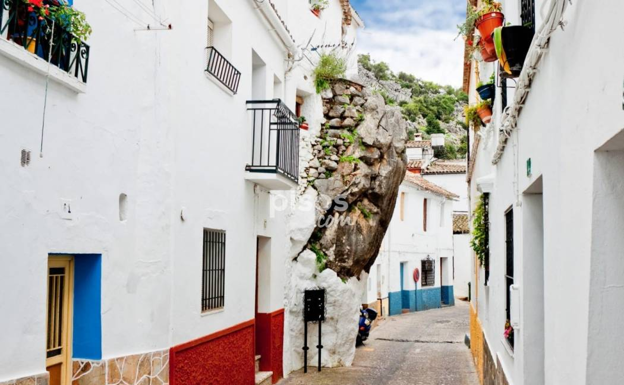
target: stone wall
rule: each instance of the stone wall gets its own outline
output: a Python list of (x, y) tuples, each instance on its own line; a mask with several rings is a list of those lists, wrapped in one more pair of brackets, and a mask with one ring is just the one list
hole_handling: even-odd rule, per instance
[(73, 361), (73, 370), (72, 385), (169, 385), (169, 352), (166, 350), (97, 361), (83, 361), (81, 360)]
[(47, 372), (46, 373), (34, 376), (25, 377), (13, 380), (5, 381), (0, 383), (0, 385), (48, 385), (49, 381), (49, 376)]

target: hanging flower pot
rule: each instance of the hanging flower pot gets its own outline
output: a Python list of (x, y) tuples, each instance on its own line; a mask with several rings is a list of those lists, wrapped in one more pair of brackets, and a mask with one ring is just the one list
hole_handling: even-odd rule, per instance
[(490, 100), (494, 99), (495, 95), (495, 85), (493, 84), (487, 84), (481, 86), (477, 88), (477, 92), (478, 92), (481, 99), (484, 100)]
[(311, 10), (312, 12), (315, 16), (320, 18), (320, 16), (321, 10), (319, 9), (313, 9)]
[(486, 124), (490, 123), (492, 119), (492, 111), (489, 102), (481, 102), (477, 107), (477, 112), (483, 123)]
[(481, 48), (480, 50), (483, 61), (488, 62), (495, 62), (497, 59), (496, 53), (490, 53), (486, 47), (485, 39), (482, 39), (479, 43)]
[(306, 130), (306, 132), (309, 128), (309, 126), (307, 122), (305, 117), (303, 116), (302, 116), (298, 118), (299, 122), (300, 126), (299, 124), (300, 129)]
[(490, 37), (495, 29), (502, 26), (504, 21), (504, 15), (500, 12), (489, 12), (480, 17), (475, 24), (480, 33), (482, 37), (486, 38)]
[(532, 42), (534, 34), (533, 30), (527, 27), (521, 26), (499, 27), (494, 32), (494, 41), (497, 56), (503, 70), (508, 76), (514, 78), (520, 76), (524, 63)]

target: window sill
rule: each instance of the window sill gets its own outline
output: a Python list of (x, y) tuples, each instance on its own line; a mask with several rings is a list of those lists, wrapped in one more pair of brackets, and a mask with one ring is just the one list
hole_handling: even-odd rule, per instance
[(505, 350), (511, 358), (514, 358), (514, 351), (513, 349), (505, 338), (504, 337), (501, 341), (501, 343), (503, 346)]
[[(0, 55), (4, 56), (23, 66), (28, 68), (41, 75), (48, 76), (48, 63), (42, 59), (26, 50), (22, 47), (4, 38), (0, 37)], [(61, 85), (66, 87), (77, 93), (81, 94), (86, 93), (87, 85), (51, 64), (49, 71), (50, 79)]]
[(209, 310), (201, 313), (201, 317), (205, 317), (213, 315), (220, 313), (223, 313), (225, 310), (225, 308), (221, 308), (219, 309)]

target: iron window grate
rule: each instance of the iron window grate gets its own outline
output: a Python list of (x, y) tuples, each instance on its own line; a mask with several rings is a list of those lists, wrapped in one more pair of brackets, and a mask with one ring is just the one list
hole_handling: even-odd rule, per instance
[(523, 26), (530, 28), (535, 32), (535, 0), (521, 0), (521, 21)]
[(424, 287), (435, 286), (435, 260), (421, 260), (422, 280), (422, 286)]
[(234, 94), (237, 93), (241, 77), (241, 72), (233, 65), (214, 47), (208, 47), (208, 61), (206, 71), (222, 84), (224, 86)]
[(201, 304), (202, 308), (202, 312), (224, 308), (225, 268), (226, 244), (226, 233), (223, 231), (204, 229), (203, 242), (203, 258), (202, 281), (202, 299)]

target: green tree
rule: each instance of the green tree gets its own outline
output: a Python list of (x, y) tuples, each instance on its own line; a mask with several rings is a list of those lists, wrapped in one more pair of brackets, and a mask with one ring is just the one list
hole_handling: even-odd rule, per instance
[(426, 130), (429, 135), (434, 134), (441, 133), (445, 133), (444, 129), (442, 129), (439, 121), (432, 115), (428, 115), (426, 119), (427, 123), (427, 125)]

